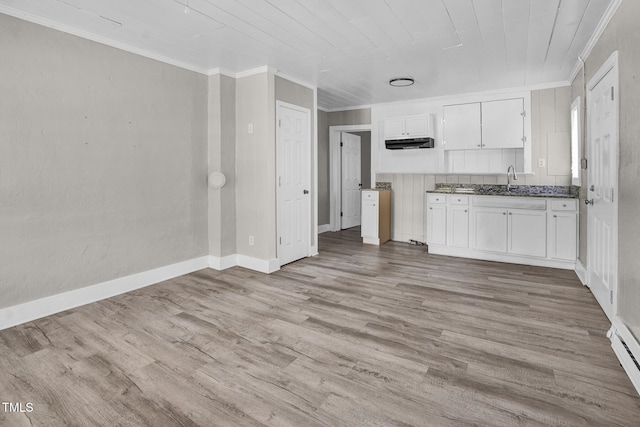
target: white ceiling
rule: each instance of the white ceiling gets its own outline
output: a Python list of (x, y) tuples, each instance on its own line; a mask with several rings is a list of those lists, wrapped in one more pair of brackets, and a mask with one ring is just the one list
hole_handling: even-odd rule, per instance
[[(318, 105), (329, 109), (471, 92), (567, 81), (583, 50), (613, 0), (0, 0), (0, 11), (205, 73), (222, 72), (232, 74), (267, 66), (298, 80), (318, 87)], [(390, 88), (387, 80), (399, 76), (412, 76), (417, 84), (407, 88)]]

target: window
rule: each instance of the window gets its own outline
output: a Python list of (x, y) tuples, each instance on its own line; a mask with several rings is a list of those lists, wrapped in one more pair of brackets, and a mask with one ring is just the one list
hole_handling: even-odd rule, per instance
[(577, 97), (571, 105), (571, 165), (572, 185), (580, 186), (580, 168), (581, 164), (580, 160), (581, 134), (581, 98)]

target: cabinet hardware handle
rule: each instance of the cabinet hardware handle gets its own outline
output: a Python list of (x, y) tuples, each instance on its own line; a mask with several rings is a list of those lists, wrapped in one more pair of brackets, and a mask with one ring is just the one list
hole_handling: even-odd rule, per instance
[(509, 211), (509, 215), (512, 215), (511, 211), (510, 213)]
[(506, 215), (506, 212), (501, 213), (504, 215)]
[(553, 217), (556, 218), (557, 218), (557, 215), (554, 214)]
[(464, 212), (467, 213), (468, 212), (465, 208)]
[(563, 207), (566, 207), (568, 205), (564, 204), (563, 203)]
[(478, 144), (477, 147), (481, 147), (481, 144)]

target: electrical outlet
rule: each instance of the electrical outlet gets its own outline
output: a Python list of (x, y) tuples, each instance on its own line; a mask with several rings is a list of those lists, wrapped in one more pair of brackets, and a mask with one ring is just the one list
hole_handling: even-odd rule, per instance
[(249, 246), (254, 246), (254, 237), (253, 235), (249, 235)]
[(546, 166), (546, 159), (542, 158), (538, 159), (538, 167), (543, 168), (547, 167)]
[(253, 133), (254, 129), (254, 127), (252, 123), (249, 123), (248, 126), (248, 133), (251, 134)]

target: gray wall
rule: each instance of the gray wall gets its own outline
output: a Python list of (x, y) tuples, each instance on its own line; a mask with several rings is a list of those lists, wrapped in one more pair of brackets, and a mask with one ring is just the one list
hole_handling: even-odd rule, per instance
[(329, 130), (330, 125), (331, 126), (371, 124), (371, 108), (332, 112), (328, 112), (318, 111), (318, 161), (319, 167), (318, 176), (319, 198), (318, 221), (319, 225), (330, 224), (330, 170), (329, 147), (330, 143)]
[[(275, 176), (276, 172), (275, 119), (275, 80), (273, 74), (264, 73), (236, 79), (236, 189), (237, 253), (262, 260), (272, 260), (276, 258), (276, 199)], [(249, 236), (254, 236), (254, 246), (249, 246)], [(248, 133), (248, 124), (253, 124), (253, 133)]]
[[(587, 83), (613, 51), (619, 51), (619, 105), (620, 109), (619, 126), (619, 185), (618, 280), (618, 314), (640, 341), (640, 264), (637, 259), (640, 236), (640, 221), (637, 216), (640, 211), (640, 186), (638, 185), (640, 173), (640, 145), (638, 141), (640, 133), (640, 88), (637, 75), (640, 68), (640, 40), (637, 21), (640, 14), (640, 1), (623, 1), (618, 10), (587, 59), (585, 67), (586, 81)], [(579, 74), (572, 84), (572, 100), (577, 96), (585, 97), (583, 77)], [(580, 238), (582, 243), (587, 242), (586, 225), (586, 209), (581, 212), (582, 217)], [(581, 259), (586, 266), (586, 251), (581, 251)], [(583, 179), (583, 188), (586, 183)]]
[(207, 77), (14, 18), (0, 14), (0, 51), (3, 55), (0, 70), (0, 237), (0, 308), (17, 304), (186, 260), (207, 254)]
[(226, 178), (225, 186), (220, 189), (208, 188), (209, 200), (208, 208), (209, 212), (208, 232), (209, 236), (209, 254), (218, 257), (224, 257), (236, 253), (236, 153), (236, 111), (236, 86), (235, 79), (222, 75), (209, 76), (209, 102), (208, 123), (209, 173), (216, 172), (222, 172)]
[(329, 147), (329, 136), (328, 113), (318, 109), (318, 225), (330, 224), (330, 170)]

